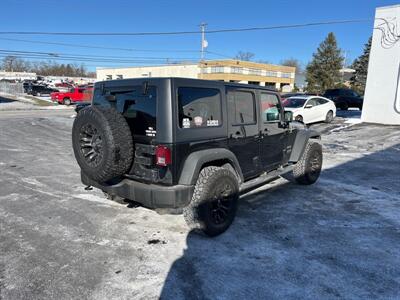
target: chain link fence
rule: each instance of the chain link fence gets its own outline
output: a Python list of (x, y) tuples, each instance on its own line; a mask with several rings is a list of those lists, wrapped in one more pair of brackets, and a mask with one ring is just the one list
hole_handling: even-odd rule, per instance
[(23, 95), (24, 92), (23, 85), (22, 83), (16, 83), (4, 82), (0, 82), (0, 94), (6, 95), (19, 96)]

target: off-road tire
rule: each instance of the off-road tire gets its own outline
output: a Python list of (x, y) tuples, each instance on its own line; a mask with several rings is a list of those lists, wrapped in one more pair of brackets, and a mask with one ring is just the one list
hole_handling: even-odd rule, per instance
[[(216, 236), (226, 231), (233, 221), (236, 214), (239, 195), (239, 186), (237, 178), (230, 170), (220, 167), (210, 166), (201, 170), (197, 181), (192, 199), (189, 205), (183, 209), (184, 219), (190, 228), (200, 230), (208, 236)], [(220, 211), (216, 212), (219, 208), (215, 208), (223, 202), (223, 210), (226, 211), (226, 216), (221, 224), (217, 224), (215, 218), (217, 214), (219, 216)], [(215, 199), (218, 195), (222, 195), (224, 189), (227, 189), (225, 194), (230, 196), (223, 198), (224, 200)]]
[(325, 119), (325, 123), (331, 123), (333, 120), (333, 111), (331, 110), (329, 111), (328, 112)]
[(106, 192), (103, 192), (104, 195), (106, 199), (107, 199), (114, 202), (121, 204), (126, 204), (125, 198), (120, 197), (116, 195), (112, 195)]
[(322, 165), (322, 146), (317, 142), (310, 140), (307, 143), (307, 144), (303, 154), (300, 160), (296, 164), (293, 170), (293, 177), (296, 182), (303, 185), (309, 185), (315, 183), (319, 177), (321, 171)]
[(71, 105), (71, 99), (69, 98), (64, 98), (62, 103), (67, 106)]
[[(99, 182), (105, 182), (109, 180), (120, 176), (127, 172), (131, 166), (133, 158), (133, 143), (130, 129), (124, 117), (113, 108), (100, 108), (92, 106), (88, 106), (80, 111), (77, 115), (74, 122), (72, 130), (72, 141), (74, 153), (77, 161), (83, 172), (92, 179)], [(90, 131), (91, 128), (92, 136), (86, 133), (86, 130)], [(90, 158), (96, 153), (95, 159)], [(93, 153), (88, 155), (91, 150)]]

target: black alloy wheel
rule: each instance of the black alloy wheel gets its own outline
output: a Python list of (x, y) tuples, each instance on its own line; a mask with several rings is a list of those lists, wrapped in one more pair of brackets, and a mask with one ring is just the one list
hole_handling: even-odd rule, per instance
[(82, 154), (88, 165), (95, 168), (99, 165), (102, 160), (104, 153), (103, 145), (103, 141), (101, 136), (96, 128), (91, 124), (87, 124), (82, 126), (80, 132), (80, 149)]

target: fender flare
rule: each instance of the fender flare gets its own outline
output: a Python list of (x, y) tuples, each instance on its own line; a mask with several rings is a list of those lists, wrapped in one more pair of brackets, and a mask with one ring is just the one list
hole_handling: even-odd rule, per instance
[(320, 133), (318, 131), (310, 129), (302, 129), (297, 131), (296, 137), (292, 147), (292, 149), (289, 160), (290, 163), (295, 163), (300, 160), (300, 159), (304, 152), (305, 148), (306, 145), (309, 139), (320, 139), (321, 137)]
[(179, 180), (179, 184), (186, 185), (192, 185), (196, 184), (197, 178), (200, 172), (203, 165), (210, 163), (214, 161), (222, 160), (226, 160), (230, 163), (237, 173), (242, 183), (244, 180), (243, 175), (238, 161), (236, 157), (230, 150), (223, 148), (217, 148), (215, 149), (200, 150), (190, 154), (186, 159), (183, 166)]

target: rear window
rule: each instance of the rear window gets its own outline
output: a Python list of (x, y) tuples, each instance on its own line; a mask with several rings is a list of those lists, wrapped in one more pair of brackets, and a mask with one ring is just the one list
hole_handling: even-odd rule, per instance
[[(101, 97), (102, 101), (107, 100), (107, 96), (114, 96), (116, 105), (125, 112), (123, 114), (126, 119), (133, 135), (153, 137), (156, 135), (156, 117), (157, 95), (157, 90), (155, 86), (149, 86), (146, 94), (144, 96), (142, 86), (135, 86), (127, 88), (122, 87), (114, 88), (105, 88), (102, 96), (97, 93), (101, 93), (100, 89), (96, 89), (94, 98)], [(123, 105), (123, 108), (118, 106)]]
[(216, 126), (221, 126), (221, 95), (218, 89), (191, 87), (180, 87), (178, 90), (178, 102), (179, 124), (180, 128), (196, 128)]

